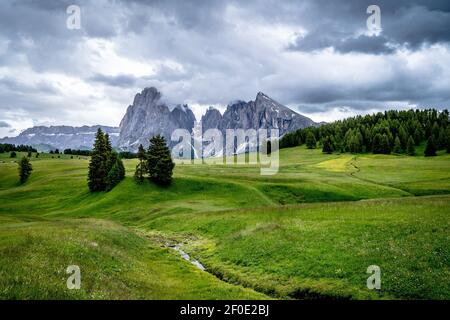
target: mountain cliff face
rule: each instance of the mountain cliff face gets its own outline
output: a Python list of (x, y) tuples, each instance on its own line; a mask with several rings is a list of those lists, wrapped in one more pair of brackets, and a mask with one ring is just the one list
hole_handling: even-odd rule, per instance
[(112, 145), (115, 146), (117, 143), (119, 135), (119, 128), (96, 125), (97, 126), (84, 126), (80, 127), (64, 126), (52, 126), (48, 127), (42, 126), (37, 126), (24, 130), (21, 134), (16, 137), (8, 137), (0, 139), (0, 143), (20, 144), (31, 145), (40, 151), (47, 151), (56, 149), (56, 148), (62, 151), (67, 148), (76, 149), (91, 149), (95, 139), (95, 134), (98, 128), (101, 128), (104, 132), (109, 134)]
[(263, 93), (259, 92), (256, 97), (255, 101), (243, 102), (245, 101), (238, 101), (228, 105), (227, 109), (222, 116), (218, 110), (210, 108), (202, 118), (202, 123), (203, 131), (212, 128), (216, 128), (225, 133), (226, 129), (273, 129), (279, 129), (279, 135), (281, 136), (288, 132), (301, 128), (319, 125), (310, 119), (297, 113), (273, 100)]
[(149, 138), (155, 135), (160, 134), (165, 137), (167, 142), (171, 144), (170, 140), (172, 132), (176, 129), (181, 128), (185, 129), (191, 132), (195, 122), (195, 116), (187, 105), (178, 105), (171, 111), (167, 105), (161, 99), (161, 94), (155, 87), (146, 88), (140, 93), (136, 94), (133, 104), (129, 106), (120, 124), (120, 132), (118, 144), (119, 149), (136, 151), (140, 143), (146, 147), (149, 143)]

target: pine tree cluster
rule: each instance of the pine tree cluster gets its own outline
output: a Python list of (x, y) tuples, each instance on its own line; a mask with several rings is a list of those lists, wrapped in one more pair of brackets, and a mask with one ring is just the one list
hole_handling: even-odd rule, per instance
[(22, 145), (24, 144), (19, 145), (9, 144), (4, 144), (0, 143), (0, 153), (11, 152), (11, 151), (20, 152), (37, 152), (37, 150), (31, 146), (27, 145)]
[(285, 134), (280, 141), (280, 148), (292, 147), (306, 144), (307, 148), (316, 148), (316, 141), (323, 145), (323, 153), (342, 152), (360, 153), (369, 152), (376, 154), (404, 153), (411, 155), (416, 154), (415, 147), (427, 141), (425, 156), (431, 156), (436, 155), (436, 151), (445, 149), (450, 154), (450, 123), (448, 110), (439, 111), (434, 109), (425, 110), (417, 110), (399, 111), (393, 110), (371, 115), (353, 117), (326, 124), (319, 127), (309, 127)]
[(125, 169), (122, 161), (116, 152), (112, 150), (112, 148), (108, 134), (104, 134), (100, 127), (96, 133), (96, 137), (91, 155), (91, 159), (89, 164), (88, 181), (88, 186), (91, 192), (104, 191), (108, 191), (114, 188), (125, 176)]
[(134, 176), (136, 181), (141, 184), (144, 180), (145, 176), (147, 176), (154, 182), (159, 185), (167, 185), (171, 184), (173, 171), (175, 164), (173, 163), (170, 151), (163, 136), (158, 135), (151, 138), (149, 147), (147, 152), (141, 144), (138, 150), (137, 156), (139, 160)]

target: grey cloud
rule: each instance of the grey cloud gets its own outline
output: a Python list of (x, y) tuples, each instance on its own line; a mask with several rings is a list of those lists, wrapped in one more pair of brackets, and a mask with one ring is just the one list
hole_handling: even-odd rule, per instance
[(352, 1), (347, 2), (335, 1), (327, 3), (318, 0), (317, 7), (313, 6), (313, 17), (320, 18), (319, 22), (310, 22), (305, 25), (308, 33), (305, 37), (299, 36), (294, 43), (287, 47), (291, 50), (308, 51), (320, 50), (330, 47), (342, 53), (356, 52), (378, 54), (389, 54), (395, 51), (395, 47), (405, 47), (412, 50), (416, 50), (425, 45), (450, 42), (450, 9), (447, 1), (377, 1), (377, 5), (381, 7), (382, 37), (370, 37), (358, 35), (360, 31), (364, 29), (367, 17), (365, 10), (371, 4), (371, 1), (358, 1), (349, 6)]
[(0, 128), (8, 128), (12, 126), (8, 123), (4, 121), (0, 121)]
[(110, 86), (121, 87), (125, 87), (125, 88), (134, 86), (137, 80), (137, 78), (131, 75), (124, 75), (110, 76), (98, 74), (97, 74), (87, 79), (91, 81), (103, 83)]

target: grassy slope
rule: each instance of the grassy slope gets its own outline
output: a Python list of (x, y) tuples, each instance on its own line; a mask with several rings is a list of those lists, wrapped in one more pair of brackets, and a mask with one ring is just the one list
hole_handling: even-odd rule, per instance
[[(87, 159), (50, 159), (45, 155), (33, 160), (35, 171), (25, 186), (17, 186), (17, 167), (4, 154), (0, 166), (0, 240), (2, 280), (8, 290), (2, 292), (3, 297), (33, 297), (192, 298), (259, 297), (255, 292), (226, 284), (198, 271), (166, 249), (161, 249), (158, 240), (184, 242), (186, 250), (202, 261), (212, 272), (228, 281), (245, 285), (274, 296), (299, 298), (320, 295), (362, 298), (372, 297), (449, 298), (449, 197), (386, 199), (420, 195), (450, 193), (450, 157), (445, 155), (429, 159), (421, 157), (383, 156), (322, 155), (319, 151), (295, 148), (282, 150), (280, 174), (273, 176), (260, 176), (258, 167), (241, 166), (181, 165), (176, 167), (174, 184), (169, 188), (160, 188), (148, 183), (137, 185), (129, 177), (108, 194), (88, 194), (86, 186)], [(120, 271), (113, 274), (119, 279), (117, 284), (105, 284), (106, 279), (93, 279), (86, 292), (72, 293), (52, 281), (48, 274), (65, 271), (62, 266), (85, 249), (92, 254), (97, 253), (98, 263), (90, 266), (90, 259), (82, 260), (93, 273), (109, 268), (111, 255), (77, 246), (103, 231), (107, 233), (104, 240), (113, 244), (109, 251), (121, 252), (124, 259), (113, 262), (133, 270), (126, 272)], [(21, 263), (23, 257), (35, 252), (43, 253), (33, 259), (42, 265), (40, 275), (45, 281), (33, 282), (28, 291), (17, 287), (17, 281), (30, 272), (30, 265)], [(365, 289), (366, 269), (369, 264), (379, 264), (383, 273), (383, 289), (380, 296)], [(62, 257), (59, 265), (54, 265), (48, 260), (59, 252), (60, 236), (69, 241), (67, 245), (76, 248)], [(129, 295), (108, 295), (106, 287), (123, 285)], [(173, 266), (177, 270), (167, 271), (158, 269), (156, 281), (147, 270), (164, 264)], [(358, 200), (379, 198), (383, 200), (326, 204), (298, 204), (312, 202)], [(26, 242), (30, 233), (45, 239), (45, 245), (38, 246), (39, 241)], [(116, 223), (136, 228), (147, 234), (149, 238), (120, 227)], [(132, 175), (136, 160), (126, 160), (128, 176)], [(177, 285), (161, 287), (158, 276)], [(127, 237), (132, 238), (127, 246), (114, 242)], [(115, 223), (91, 219), (112, 219)], [(197, 282), (198, 286), (184, 285)], [(141, 279), (138, 285), (132, 279)], [(41, 282), (49, 283), (44, 289)], [(61, 230), (61, 234), (50, 230)]]
[[(264, 296), (238, 286), (229, 285), (187, 263), (182, 263), (178, 257), (170, 253), (145, 237), (136, 234), (114, 223), (95, 219), (71, 220), (19, 219), (3, 218), (0, 227), (0, 297), (11, 299), (174, 299), (201, 299), (236, 298), (241, 299), (264, 298)], [(81, 290), (67, 290), (65, 269), (70, 265), (80, 265), (82, 282)]]

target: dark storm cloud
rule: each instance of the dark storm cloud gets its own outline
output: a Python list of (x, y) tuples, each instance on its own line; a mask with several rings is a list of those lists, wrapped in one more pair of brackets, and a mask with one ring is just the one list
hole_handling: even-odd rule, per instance
[[(388, 54), (394, 52), (396, 47), (406, 47), (410, 49), (417, 49), (424, 45), (429, 45), (439, 43), (448, 43), (450, 39), (450, 7), (448, 1), (366, 1), (318, 1), (307, 10), (314, 11), (312, 17), (318, 17), (319, 22), (310, 22), (306, 24), (308, 34), (304, 36), (298, 36), (295, 42), (289, 46), (289, 50), (311, 51), (332, 48), (341, 53), (355, 52), (379, 54)], [(369, 15), (365, 11), (368, 6), (375, 3), (381, 10), (381, 19), (382, 35), (378, 37), (358, 34), (364, 26)]]
[[(215, 1), (143, 0), (76, 0), (23, 0), (19, 1), (5, 0), (0, 2), (0, 118), (8, 120), (17, 110), (33, 119), (47, 118), (64, 124), (66, 117), (83, 117), (76, 111), (110, 107), (110, 101), (123, 106), (113, 124), (118, 124), (121, 115), (136, 91), (151, 85), (157, 86), (171, 103), (225, 104), (234, 99), (253, 99), (257, 91), (263, 91), (283, 103), (304, 108), (308, 112), (323, 112), (341, 106), (355, 110), (384, 109), (387, 102), (400, 101), (404, 104), (449, 106), (450, 66), (449, 58), (450, 28), (450, 1), (401, 0), (397, 1), (348, 0), (344, 1), (306, 0)], [(378, 36), (366, 36), (367, 6), (377, 4), (381, 9), (382, 33)], [(81, 8), (81, 30), (66, 29), (67, 5), (76, 4)], [(104, 118), (97, 115), (111, 114), (100, 109), (93, 121), (104, 124)]]

